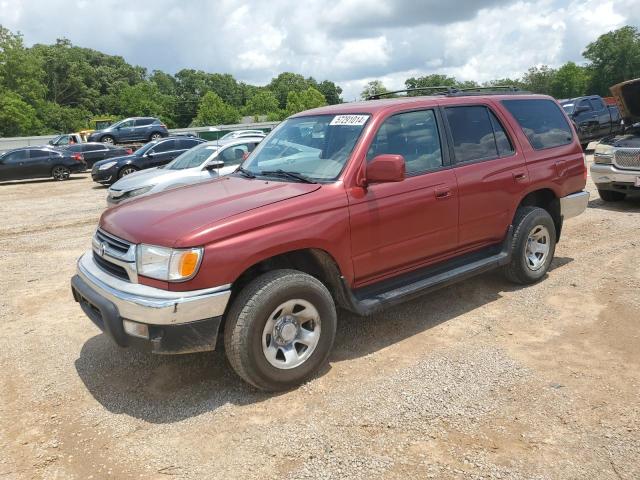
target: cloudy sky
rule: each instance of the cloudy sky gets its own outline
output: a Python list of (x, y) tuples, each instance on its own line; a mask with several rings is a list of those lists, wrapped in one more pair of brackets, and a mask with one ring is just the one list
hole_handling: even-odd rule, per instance
[(26, 44), (54, 42), (58, 37), (67, 37), (75, 44), (123, 56), (128, 62), (173, 73), (185, 67), (232, 74), (240, 80), (262, 85), (282, 71), (292, 71), (317, 78), (333, 80), (343, 88), (345, 101), (354, 99), (368, 80), (379, 78), (389, 87), (401, 87), (407, 77), (432, 73), (449, 74), (463, 80), (483, 81), (496, 78), (521, 76), (529, 66), (544, 64), (557, 66), (569, 60), (582, 62), (581, 53), (585, 45), (601, 34), (626, 24), (640, 26), (639, 0), (540, 0), (527, 2), (506, 0), (225, 0), (215, 1), (159, 0), (150, 1), (110, 0), (0, 0), (0, 23), (14, 31), (22, 31)]

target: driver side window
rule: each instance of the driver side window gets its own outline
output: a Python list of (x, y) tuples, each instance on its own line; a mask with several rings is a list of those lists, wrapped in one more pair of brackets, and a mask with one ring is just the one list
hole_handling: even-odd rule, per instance
[(249, 147), (245, 144), (241, 144), (230, 147), (224, 150), (220, 153), (219, 158), (224, 161), (225, 166), (235, 166), (240, 164), (245, 159), (249, 152)]
[(129, 120), (129, 121), (122, 122), (119, 126), (121, 128), (130, 128), (134, 126), (134, 122), (133, 120)]
[(367, 155), (367, 161), (371, 161), (375, 157), (382, 154), (394, 154), (401, 155), (405, 158), (407, 176), (414, 175), (441, 167), (443, 162), (438, 128), (433, 110), (425, 110), (397, 114), (390, 117), (382, 124), (372, 142)]

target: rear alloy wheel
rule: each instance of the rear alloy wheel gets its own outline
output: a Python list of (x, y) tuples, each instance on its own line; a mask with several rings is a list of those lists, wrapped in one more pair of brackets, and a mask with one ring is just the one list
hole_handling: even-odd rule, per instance
[(114, 137), (107, 135), (106, 135), (101, 138), (101, 142), (106, 144), (110, 144), (112, 145), (116, 142), (115, 141)]
[(626, 196), (624, 193), (616, 191), (606, 190), (602, 190), (598, 189), (599, 196), (603, 201), (610, 202), (616, 202), (623, 201)]
[(130, 166), (125, 166), (125, 167), (121, 169), (118, 175), (118, 178), (123, 178), (123, 177), (131, 174), (137, 171), (138, 170), (134, 167)]
[(160, 133), (156, 132), (153, 132), (150, 137), (150, 141), (158, 140), (162, 138), (162, 135)]
[(337, 319), (335, 306), (331, 294), (317, 278), (296, 270), (275, 270), (259, 276), (243, 288), (233, 302), (226, 316), (224, 336), (226, 354), (233, 368), (240, 377), (261, 390), (270, 391), (281, 391), (290, 389), (310, 379), (326, 362), (335, 338)]
[(70, 168), (68, 168), (64, 166), (55, 166), (52, 170), (52, 176), (55, 180), (60, 181), (61, 181), (69, 179), (71, 173), (69, 169)]
[(556, 236), (555, 225), (551, 216), (546, 210), (538, 207), (522, 207), (517, 210), (513, 224), (514, 232), (511, 250), (512, 257), (510, 262), (504, 269), (506, 277), (515, 283), (524, 284), (533, 284), (542, 278), (548, 270), (555, 252)]

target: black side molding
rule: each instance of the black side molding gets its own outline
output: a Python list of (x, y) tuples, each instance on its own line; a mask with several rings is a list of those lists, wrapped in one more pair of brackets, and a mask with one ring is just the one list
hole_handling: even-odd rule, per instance
[(508, 231), (502, 243), (493, 248), (486, 249), (424, 269), (419, 270), (379, 284), (353, 291), (341, 275), (341, 290), (340, 294), (347, 309), (358, 315), (365, 316), (370, 315), (386, 307), (396, 305), (457, 282), (479, 274), (508, 264), (511, 260), (513, 235), (513, 226), (509, 226)]

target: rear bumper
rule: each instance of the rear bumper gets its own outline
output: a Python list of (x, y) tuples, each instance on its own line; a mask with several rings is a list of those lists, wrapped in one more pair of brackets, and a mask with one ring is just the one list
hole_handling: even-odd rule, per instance
[(583, 213), (587, 207), (589, 199), (589, 192), (581, 191), (560, 198), (560, 213), (563, 220), (575, 217)]
[[(212, 289), (182, 292), (172, 292), (121, 280), (101, 270), (94, 262), (92, 254), (89, 252), (80, 258), (76, 275), (70, 280), (73, 296), (90, 320), (122, 347), (131, 346), (156, 353), (172, 354), (214, 350), (219, 326), (231, 293), (228, 285)], [(130, 333), (132, 327), (142, 327), (143, 335)]]

